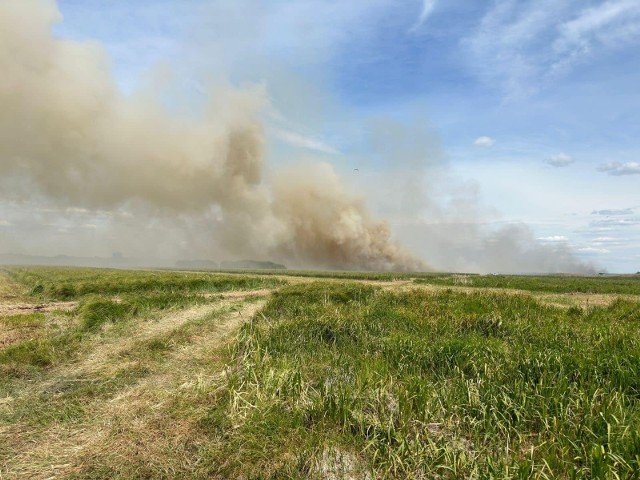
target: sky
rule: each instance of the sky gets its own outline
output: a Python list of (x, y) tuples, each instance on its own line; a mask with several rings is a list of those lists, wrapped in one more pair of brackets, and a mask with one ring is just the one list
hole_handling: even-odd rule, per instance
[[(54, 29), (55, 36), (83, 41), (99, 41), (109, 53), (113, 73), (122, 92), (133, 94), (161, 81), (171, 82), (173, 91), (164, 98), (168, 108), (183, 108), (176, 98), (196, 106), (203, 98), (203, 81), (219, 81), (241, 86), (259, 84), (266, 90), (270, 102), (263, 114), (268, 133), (270, 162), (277, 165), (305, 155), (330, 161), (354, 188), (367, 196), (375, 213), (385, 217), (398, 238), (420, 251), (420, 227), (432, 223), (436, 209), (442, 222), (462, 190), (473, 198), (455, 216), (488, 229), (524, 222), (541, 244), (567, 244), (579, 257), (613, 273), (640, 271), (640, 32), (640, 3), (636, 0), (534, 0), (468, 1), (456, 0), (370, 0), (364, 1), (152, 0), (58, 0), (58, 7), (64, 19)], [(407, 195), (383, 195), (389, 182), (398, 182)], [(441, 188), (442, 178), (447, 178), (447, 189)], [(420, 192), (429, 192), (429, 200), (422, 198)]]

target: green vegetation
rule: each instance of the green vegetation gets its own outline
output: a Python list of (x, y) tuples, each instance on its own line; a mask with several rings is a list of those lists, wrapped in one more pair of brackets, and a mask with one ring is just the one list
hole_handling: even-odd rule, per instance
[(233, 363), (242, 366), (230, 380), (229, 428), (213, 463), (224, 466), (221, 476), (303, 478), (312, 472), (327, 445), (349, 455), (351, 468), (363, 469), (383, 478), (534, 478), (637, 478), (640, 474), (640, 304), (622, 300), (586, 312), (576, 308), (567, 310), (540, 305), (529, 295), (411, 291), (401, 293), (385, 292), (356, 284), (316, 284), (289, 287), (275, 294), (260, 316), (242, 328)]
[(640, 295), (640, 275), (589, 277), (550, 275), (546, 276), (482, 275), (439, 275), (426, 277), (416, 278), (414, 283), (426, 283), (435, 285), (472, 287), (479, 288), (499, 288), (559, 293), (623, 294)]
[[(305, 271), (276, 275), (48, 268), (0, 270), (0, 437), (0, 475), (4, 478), (331, 478), (640, 478), (640, 300), (635, 277), (523, 277), (471, 276), (356, 273), (323, 273), (320, 281)], [(573, 292), (597, 293), (598, 301), (586, 302)]]
[(192, 273), (161, 271), (135, 271), (82, 268), (65, 268), (44, 267), (40, 268), (24, 268), (4, 269), (13, 281), (25, 286), (31, 295), (44, 299), (57, 300), (71, 300), (94, 294), (109, 295), (136, 294), (140, 295), (161, 294), (180, 294), (209, 293), (236, 290), (247, 290), (261, 288), (267, 288), (283, 285), (281, 280), (251, 276), (222, 275), (214, 273)]
[[(317, 279), (321, 278), (326, 279), (355, 280), (382, 281), (411, 280), (415, 278), (426, 278), (442, 276), (447, 276), (451, 275), (447, 273), (403, 272), (376, 272), (364, 271), (360, 272), (356, 271), (318, 271), (296, 270), (245, 270), (222, 269), (213, 271), (217, 272), (235, 275), (264, 275), (310, 278)], [(193, 272), (199, 272), (203, 270), (194, 269)]]
[(204, 304), (211, 300), (202, 294), (270, 287), (284, 284), (282, 280), (272, 278), (242, 277), (214, 274), (191, 274), (163, 272), (108, 270), (73, 268), (14, 268), (3, 270), (6, 276), (36, 301), (79, 299), (78, 306), (71, 312), (61, 313), (64, 321), (56, 324), (54, 329), (48, 329), (43, 314), (0, 316), (0, 323), (31, 330), (26, 337), (11, 343), (0, 351), (0, 371), (18, 376), (33, 373), (33, 367), (46, 367), (72, 359), (79, 350), (90, 345), (87, 341), (104, 325), (156, 317), (160, 312), (186, 308), (191, 305)]

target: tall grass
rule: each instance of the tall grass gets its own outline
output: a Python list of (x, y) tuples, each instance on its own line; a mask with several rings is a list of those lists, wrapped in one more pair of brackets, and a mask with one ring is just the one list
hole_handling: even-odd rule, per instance
[(326, 444), (352, 454), (349, 469), (357, 467), (384, 478), (638, 478), (640, 471), (640, 304), (623, 300), (587, 311), (543, 306), (527, 295), (412, 291), (395, 294), (356, 284), (319, 283), (289, 287), (277, 292), (261, 314), (242, 329), (233, 357), (226, 414), (230, 426), (210, 460), (220, 474), (251, 478), (302, 478), (319, 474)]
[(25, 286), (32, 295), (43, 299), (64, 300), (76, 299), (89, 295), (113, 295), (131, 294), (135, 295), (166, 294), (212, 293), (233, 290), (247, 290), (261, 288), (269, 288), (282, 285), (286, 282), (278, 279), (253, 276), (239, 276), (208, 273), (192, 273), (161, 271), (135, 271), (82, 268), (29, 267), (4, 269), (6, 273), (15, 281)]
[(37, 318), (32, 315), (4, 317), (0, 323), (24, 329), (36, 327), (40, 330), (0, 350), (0, 372), (9, 377), (19, 377), (32, 376), (40, 370), (60, 363), (72, 361), (87, 344), (87, 340), (93, 336), (101, 333), (106, 325), (121, 324), (149, 317), (166, 310), (186, 308), (191, 305), (206, 303), (210, 301), (202, 294), (270, 287), (285, 284), (283, 280), (273, 278), (247, 277), (213, 274), (189, 274), (170, 272), (132, 271), (79, 268), (34, 268), (7, 268), (3, 272), (31, 293), (32, 298), (37, 301), (78, 299), (78, 305), (73, 311), (63, 314), (69, 319), (60, 329), (46, 329), (42, 315), (36, 317), (42, 321), (35, 323), (26, 320)]
[[(593, 308), (556, 307), (538, 302), (535, 295), (515, 292), (496, 293), (481, 288), (485, 278), (499, 288), (573, 292), (579, 290), (633, 294), (634, 278), (498, 277), (425, 275), (421, 279), (446, 286), (440, 289), (384, 289), (372, 282), (314, 281), (276, 289), (265, 307), (242, 327), (226, 354), (216, 322), (218, 311), (173, 328), (135, 337), (140, 320), (173, 319), (165, 313), (217, 300), (218, 291), (284, 286), (287, 282), (276, 276), (54, 268), (8, 269), (13, 279), (32, 292), (32, 301), (77, 300), (75, 310), (0, 317), (0, 329), (25, 330), (0, 351), (0, 421), (11, 433), (0, 441), (0, 465), (29, 461), (18, 454), (29, 443), (56, 438), (58, 448), (79, 432), (96, 426), (108, 448), (97, 448), (95, 456), (68, 467), (81, 478), (597, 478), (640, 478), (640, 304), (627, 298)], [(131, 411), (111, 412), (109, 404), (126, 391), (137, 404)], [(361, 280), (412, 279), (410, 275), (350, 273)], [(86, 354), (101, 346), (115, 355), (96, 366)], [(446, 289), (450, 284), (480, 287), (476, 289)]]
[(418, 278), (436, 276), (448, 276), (449, 274), (442, 273), (420, 272), (383, 272), (361, 271), (329, 271), (307, 270), (215, 270), (221, 273), (239, 275), (268, 275), (313, 278), (326, 278), (348, 280), (385, 281), (408, 280)]
[(464, 275), (454, 274), (423, 277), (415, 279), (415, 283), (423, 283), (450, 286), (460, 286), (482, 288), (500, 288), (557, 293), (617, 294), (640, 295), (640, 275), (629, 275), (594, 277), (574, 276), (565, 275), (533, 276), (498, 275)]

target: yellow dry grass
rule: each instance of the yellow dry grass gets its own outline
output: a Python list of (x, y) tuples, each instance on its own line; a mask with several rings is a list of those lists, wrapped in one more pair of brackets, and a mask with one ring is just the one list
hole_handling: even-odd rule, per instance
[[(71, 372), (106, 378), (112, 373), (126, 367), (117, 354), (138, 341), (169, 333), (187, 322), (212, 313), (216, 308), (227, 311), (215, 320), (215, 327), (194, 338), (186, 345), (172, 352), (165, 361), (157, 364), (149, 363), (150, 374), (106, 401), (100, 399), (91, 404), (92, 416), (79, 424), (55, 424), (40, 432), (24, 426), (0, 427), (0, 436), (4, 436), (12, 445), (13, 455), (0, 466), (0, 477), (39, 479), (63, 478), (73, 474), (80, 474), (89, 465), (127, 466), (138, 471), (119, 472), (124, 475), (163, 477), (171, 477), (177, 470), (188, 471), (193, 460), (193, 451), (186, 449), (187, 445), (198, 445), (198, 434), (189, 416), (166, 419), (167, 406), (180, 398), (188, 398), (191, 405), (197, 409), (198, 396), (210, 397), (224, 380), (224, 368), (220, 360), (216, 369), (211, 369), (211, 361), (216, 359), (217, 351), (226, 344), (244, 321), (251, 317), (265, 302), (242, 303), (242, 295), (235, 295), (234, 301), (226, 300), (214, 304), (190, 308), (141, 326), (139, 330), (125, 341), (97, 346), (95, 352), (78, 364), (53, 371), (48, 384), (63, 381)], [(33, 396), (37, 392), (22, 392)]]
[[(382, 285), (386, 288), (400, 291), (415, 290), (419, 290), (431, 292), (436, 292), (449, 290), (455, 292), (460, 292), (469, 294), (481, 292), (495, 294), (527, 296), (534, 298), (542, 304), (552, 306), (569, 308), (573, 306), (585, 309), (598, 306), (607, 306), (613, 303), (617, 299), (621, 298), (625, 299), (639, 301), (640, 297), (632, 295), (608, 294), (579, 293), (575, 292), (571, 293), (552, 293), (501, 288), (474, 287), (462, 286), (452, 286), (428, 284), (416, 284), (411, 282), (401, 281), (396, 282), (378, 282), (377, 284)], [(374, 285), (377, 282), (369, 282)]]
[(20, 302), (25, 296), (24, 289), (19, 285), (11, 281), (9, 277), (4, 273), (0, 271), (0, 304), (7, 304)]

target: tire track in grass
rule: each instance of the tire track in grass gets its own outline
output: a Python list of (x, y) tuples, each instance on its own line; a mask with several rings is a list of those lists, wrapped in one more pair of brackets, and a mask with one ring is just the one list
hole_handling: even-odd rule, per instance
[(114, 365), (113, 359), (128, 351), (137, 344), (165, 334), (182, 326), (188, 322), (200, 319), (216, 311), (228, 308), (235, 302), (247, 299), (270, 294), (273, 290), (263, 289), (261, 290), (232, 292), (212, 295), (212, 297), (222, 297), (222, 300), (171, 312), (158, 318), (145, 320), (135, 325), (135, 329), (125, 340), (121, 337), (112, 337), (100, 344), (82, 362), (65, 366), (60, 375), (69, 374), (76, 375), (104, 371), (105, 366)]
[[(55, 423), (43, 431), (35, 431), (27, 425), (8, 425), (0, 431), (11, 451), (0, 460), (0, 477), (45, 479), (65, 477), (81, 471), (86, 465), (86, 460), (95, 456), (111, 458), (116, 462), (118, 457), (134, 454), (141, 458), (166, 445), (161, 441), (157, 446), (149, 436), (147, 424), (161, 422), (157, 417), (164, 402), (178, 390), (201, 389), (224, 381), (225, 376), (222, 363), (219, 371), (193, 371), (193, 360), (225, 344), (246, 320), (251, 318), (267, 301), (263, 300), (241, 303), (245, 300), (265, 296), (272, 291), (249, 292), (244, 296), (234, 292), (233, 296), (216, 303), (190, 308), (164, 316), (157, 321), (150, 322), (126, 340), (102, 345), (89, 357), (78, 364), (62, 367), (48, 384), (64, 381), (70, 375), (78, 377), (80, 373), (103, 377), (111, 371), (123, 366), (119, 354), (135, 346), (137, 342), (154, 339), (175, 331), (189, 322), (201, 320), (219, 310), (230, 309), (212, 321), (216, 322), (212, 329), (201, 334), (196, 333), (189, 343), (171, 352), (163, 363), (152, 365), (149, 374), (109, 399), (88, 399), (93, 415), (78, 424)], [(180, 431), (184, 426), (174, 425), (172, 441), (187, 433)], [(26, 395), (39, 395), (35, 390)], [(47, 389), (38, 384), (40, 392)]]

